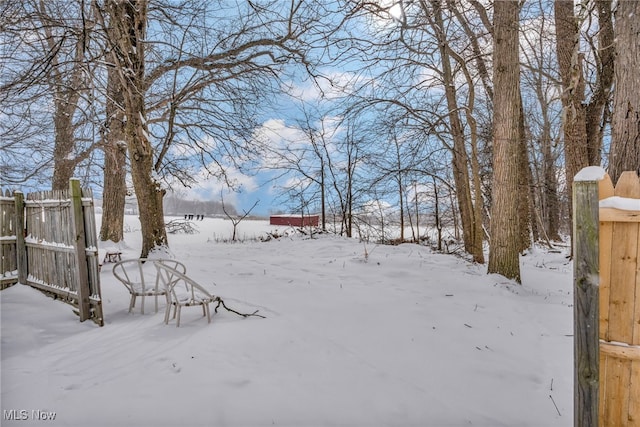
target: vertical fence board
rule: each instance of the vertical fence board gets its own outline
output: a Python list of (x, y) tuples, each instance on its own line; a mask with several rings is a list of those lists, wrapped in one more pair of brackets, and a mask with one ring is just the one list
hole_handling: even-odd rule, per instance
[(15, 199), (9, 190), (4, 191), (0, 188), (0, 290), (8, 287), (18, 282), (18, 272), (16, 250), (17, 243), (16, 236), (16, 224)]
[(636, 426), (640, 425), (640, 360), (635, 360), (631, 362), (631, 369), (629, 393), (629, 411), (628, 415), (629, 425)]
[(633, 325), (635, 298), (635, 280), (637, 264), (638, 242), (638, 223), (618, 223), (613, 223), (613, 235), (612, 240), (616, 242), (611, 249), (610, 255), (612, 264), (616, 266), (611, 270), (611, 283), (616, 284), (610, 288), (609, 302), (609, 341), (631, 343), (633, 332)]
[(609, 304), (611, 276), (611, 254), (613, 242), (612, 239), (613, 223), (609, 222), (600, 222), (600, 249), (599, 253), (600, 275), (600, 282), (599, 333), (600, 337), (605, 337), (609, 341)]
[(599, 382), (600, 386), (599, 391), (598, 412), (599, 416), (599, 427), (603, 427), (605, 425), (604, 423), (606, 408), (606, 403), (608, 398), (607, 393), (608, 391), (605, 385), (605, 381), (609, 374), (607, 370), (608, 365), (607, 360), (607, 356), (600, 350), (599, 359)]
[(25, 243), (25, 236), (23, 231), (25, 227), (25, 219), (24, 196), (22, 192), (14, 192), (15, 202), (16, 230), (16, 250), (18, 273), (18, 279), (19, 283), (26, 284), (27, 282), (28, 257)]
[(74, 260), (76, 273), (78, 300), (79, 308), (80, 322), (90, 318), (90, 296), (88, 278), (88, 271), (86, 257), (86, 246), (84, 221), (82, 217), (83, 213), (82, 202), (82, 194), (79, 180), (73, 178), (70, 182), (70, 193), (72, 205), (70, 210), (71, 216), (71, 228), (74, 238), (76, 251)]
[(635, 199), (640, 199), (640, 182), (635, 172), (626, 171), (622, 173), (618, 181), (615, 186), (615, 196), (630, 198)]
[[(600, 221), (599, 242), (600, 293), (599, 318), (599, 325), (600, 337), (608, 337), (609, 319), (609, 298), (611, 275), (611, 262), (612, 234), (613, 223), (606, 221)], [(600, 200), (614, 195), (614, 186), (608, 174), (605, 174), (604, 178), (598, 182), (598, 197)]]
[(599, 224), (598, 181), (574, 181), (573, 196), (574, 282), (574, 426), (579, 427), (598, 427), (599, 371), (599, 320), (598, 305), (599, 261), (598, 238)]
[[(629, 399), (628, 418), (630, 425), (640, 426), (640, 358), (631, 361), (630, 372), (631, 370), (629, 389)], [(637, 250), (635, 280), (635, 297), (632, 324), (633, 330), (631, 344), (635, 346), (640, 346), (640, 222), (638, 222), (639, 229), (638, 231)], [(637, 182), (640, 184), (640, 180)]]
[(625, 360), (610, 356), (605, 356), (606, 372), (605, 382), (602, 386), (606, 391), (606, 400), (605, 405), (601, 426), (619, 426), (626, 425), (620, 421), (627, 418), (629, 398), (629, 376), (630, 362)]
[(615, 192), (614, 186), (612, 181), (609, 175), (605, 174), (603, 178), (598, 183), (598, 196), (600, 200), (613, 196)]

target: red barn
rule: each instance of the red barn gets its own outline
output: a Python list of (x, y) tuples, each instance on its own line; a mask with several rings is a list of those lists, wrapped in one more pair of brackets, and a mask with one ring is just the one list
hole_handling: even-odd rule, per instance
[(305, 226), (318, 226), (319, 222), (319, 215), (288, 215), (274, 215), (270, 216), (270, 225), (279, 225), (300, 227)]

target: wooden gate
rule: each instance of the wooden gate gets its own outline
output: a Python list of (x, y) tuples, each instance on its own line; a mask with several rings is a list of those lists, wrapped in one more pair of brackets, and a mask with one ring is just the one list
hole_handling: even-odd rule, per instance
[(104, 324), (101, 300), (96, 226), (91, 190), (81, 189), (79, 180), (71, 179), (69, 191), (50, 191), (27, 194), (26, 200), (21, 192), (14, 193), (14, 215), (9, 215), (7, 195), (2, 198), (2, 242), (3, 286), (18, 282), (31, 286), (77, 307), (80, 321), (91, 319), (101, 326)]
[(600, 201), (599, 218), (600, 223), (599, 238), (599, 263), (600, 267), (599, 308), (600, 367), (599, 372), (600, 385), (599, 426), (640, 426), (640, 243), (640, 181), (635, 172), (624, 172), (614, 187), (608, 174), (599, 183), (599, 197)]

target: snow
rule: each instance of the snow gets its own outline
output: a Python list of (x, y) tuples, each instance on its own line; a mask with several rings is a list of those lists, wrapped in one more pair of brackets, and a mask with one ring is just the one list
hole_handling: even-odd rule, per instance
[(640, 199), (629, 198), (617, 196), (612, 196), (599, 201), (599, 206), (602, 208), (613, 208), (621, 210), (636, 211), (640, 211)]
[(29, 235), (25, 237), (25, 242), (28, 243), (36, 244), (42, 246), (57, 247), (59, 248), (72, 250), (75, 249), (73, 245), (67, 245), (63, 243), (49, 242), (48, 241), (37, 238), (30, 234)]
[(601, 167), (597, 166), (589, 166), (580, 170), (574, 177), (574, 181), (599, 181), (603, 179), (607, 172)]
[[(242, 221), (238, 230), (245, 243), (228, 243), (232, 228), (231, 221), (209, 218), (197, 222), (201, 233), (169, 235), (172, 254), (187, 265), (187, 274), (224, 300), (229, 307), (248, 314), (256, 310), (267, 318), (242, 318), (221, 308), (208, 325), (199, 308), (184, 308), (180, 327), (163, 324), (163, 305), (157, 314), (149, 298), (142, 316), (138, 301), (133, 313), (128, 313), (129, 293), (113, 276), (111, 263), (101, 269), (102, 298), (106, 325), (101, 328), (90, 322), (81, 323), (68, 305), (55, 301), (26, 286), (16, 285), (0, 292), (2, 426), (43, 425), (36, 414), (48, 414), (46, 425), (57, 426), (374, 426), (572, 426), (573, 417), (572, 267), (564, 254), (536, 248), (522, 258), (522, 287), (497, 275), (486, 275), (486, 266), (474, 265), (456, 256), (434, 253), (427, 247), (410, 244), (386, 246), (322, 234), (313, 239), (297, 234), (263, 242), (248, 238), (276, 229), (265, 221)], [(136, 258), (140, 249), (139, 231), (126, 232), (122, 258)], [(135, 217), (126, 216), (127, 229), (140, 230)]]

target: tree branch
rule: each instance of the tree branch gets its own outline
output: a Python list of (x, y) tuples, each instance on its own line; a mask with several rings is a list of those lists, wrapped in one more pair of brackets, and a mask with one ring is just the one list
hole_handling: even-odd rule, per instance
[(245, 318), (254, 316), (255, 317), (266, 318), (265, 316), (258, 314), (257, 314), (259, 310), (257, 310), (252, 313), (248, 314), (244, 313), (241, 313), (226, 306), (226, 305), (223, 300), (219, 297), (217, 297), (215, 301), (217, 302), (217, 304), (214, 310), (216, 314), (221, 304), (227, 311), (229, 311)]

